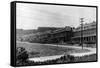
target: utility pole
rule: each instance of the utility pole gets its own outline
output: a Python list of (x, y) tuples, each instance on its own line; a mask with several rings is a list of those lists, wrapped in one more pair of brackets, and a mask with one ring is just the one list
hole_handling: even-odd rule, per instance
[(82, 50), (83, 48), (83, 26), (84, 18), (80, 18), (81, 22), (80, 20), (81, 28), (81, 40)]

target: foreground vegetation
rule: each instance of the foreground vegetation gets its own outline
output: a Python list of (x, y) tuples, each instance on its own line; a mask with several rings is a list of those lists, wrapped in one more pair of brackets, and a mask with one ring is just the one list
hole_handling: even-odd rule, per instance
[(83, 53), (83, 52), (87, 52), (90, 50), (86, 49), (80, 50), (82, 49), (69, 48), (65, 47), (53, 46), (46, 44), (32, 43), (18, 42), (17, 43), (17, 47), (24, 47), (29, 54), (29, 58), (39, 57), (43, 56), (47, 56), (60, 55), (66, 52), (66, 54), (75, 52), (80, 53), (80, 52)]
[[(79, 62), (93, 61), (96, 61), (97, 57), (96, 59), (96, 54), (87, 55), (76, 57), (69, 54), (70, 55), (65, 55), (59, 58), (57, 58), (53, 60), (49, 60), (42, 62), (36, 62), (28, 60), (29, 58), (29, 53), (25, 50), (26, 49), (22, 47), (18, 47), (16, 50), (16, 55), (17, 53), (16, 60), (16, 65), (19, 66), (23, 66), (36, 65), (42, 65), (53, 64), (66, 63)], [(35, 53), (34, 52), (34, 54), (35, 54)]]

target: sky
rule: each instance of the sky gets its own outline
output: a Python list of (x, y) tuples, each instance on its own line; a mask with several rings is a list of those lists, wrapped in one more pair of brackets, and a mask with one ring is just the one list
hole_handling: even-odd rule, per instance
[(84, 18), (84, 23), (89, 23), (93, 21), (96, 21), (96, 8), (90, 7), (81, 7), (71, 6), (67, 6), (51, 5), (37, 4), (21, 3), (17, 3), (17, 7), (16, 14), (17, 12), (16, 19), (17, 29), (37, 29), (39, 27), (66, 27), (64, 26), (78, 27), (80, 23), (80, 18)]

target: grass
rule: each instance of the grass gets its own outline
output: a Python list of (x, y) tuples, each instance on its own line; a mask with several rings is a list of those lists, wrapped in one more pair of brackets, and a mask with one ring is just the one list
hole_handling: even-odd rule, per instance
[(68, 48), (64, 47), (52, 46), (42, 44), (34, 43), (27, 43), (21, 42), (17, 42), (17, 47), (23, 47), (29, 52), (29, 56), (30, 58), (44, 56), (49, 56), (56, 55), (60, 55), (64, 53), (68, 54), (69, 53), (78, 52), (76, 53), (81, 52), (85, 52), (90, 51), (85, 49), (85, 50), (78, 49)]
[(55, 64), (70, 63), (77, 62), (81, 62), (96, 61), (97, 59), (96, 55), (97, 56), (96, 54), (88, 55), (77, 57), (71, 55), (68, 53), (78, 52), (76, 53), (82, 52), (80, 53), (90, 51), (86, 49), (80, 50), (82, 49), (69, 48), (65, 47), (51, 46), (47, 44), (47, 45), (36, 43), (29, 43), (21, 42), (17, 42), (17, 47), (23, 47), (27, 50), (29, 54), (29, 58), (37, 57), (44, 56), (45, 56), (60, 55), (64, 53), (67, 53), (65, 55), (59, 58), (53, 59), (54, 60), (49, 60), (42, 62), (36, 62), (28, 60), (24, 61), (26, 62), (22, 62), (16, 65), (19, 66), (26, 66), (33, 65), (31, 66), (36, 65), (42, 65)]

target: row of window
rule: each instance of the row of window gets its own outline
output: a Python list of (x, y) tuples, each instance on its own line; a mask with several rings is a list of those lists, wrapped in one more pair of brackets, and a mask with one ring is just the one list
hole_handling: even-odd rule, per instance
[(85, 41), (96, 41), (96, 36), (92, 36), (90, 37), (86, 37), (80, 38), (82, 37), (78, 38), (75, 38), (72, 40), (77, 41), (82, 41), (80, 40)]

